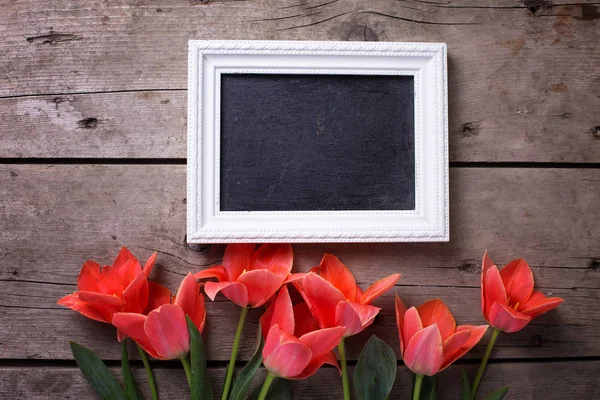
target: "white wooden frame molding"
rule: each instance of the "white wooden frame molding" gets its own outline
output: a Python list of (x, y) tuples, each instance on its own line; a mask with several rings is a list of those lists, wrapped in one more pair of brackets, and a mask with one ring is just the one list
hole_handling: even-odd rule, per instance
[[(187, 199), (187, 241), (191, 243), (272, 242), (388, 242), (449, 241), (448, 170), (447, 75), (447, 46), (442, 43), (321, 42), (255, 41), (194, 41), (189, 41)], [(381, 211), (374, 210), (356, 211), (314, 211), (232, 212), (220, 211), (220, 77), (222, 73), (331, 74), (381, 75), (414, 75), (415, 135), (415, 210)]]

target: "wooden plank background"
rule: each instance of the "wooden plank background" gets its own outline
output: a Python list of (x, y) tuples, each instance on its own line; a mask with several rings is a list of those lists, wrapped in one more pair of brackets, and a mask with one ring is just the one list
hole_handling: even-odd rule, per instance
[[(67, 341), (72, 339), (92, 348), (116, 368), (120, 352), (113, 328), (91, 321), (56, 305), (56, 299), (75, 290), (76, 277), (85, 258), (109, 263), (123, 244), (143, 259), (155, 250), (160, 252), (154, 278), (175, 290), (183, 274), (220, 261), (224, 246), (192, 247), (185, 246), (186, 56), (188, 39), (447, 41), (449, 54), (451, 242), (427, 244), (294, 244), (297, 269), (304, 271), (317, 263), (324, 251), (336, 253), (351, 268), (362, 286), (394, 271), (404, 274), (394, 290), (410, 305), (438, 296), (447, 302), (460, 323), (482, 323), (479, 304), (479, 262), (486, 247), (498, 264), (523, 256), (532, 264), (538, 289), (567, 299), (558, 310), (539, 318), (521, 332), (500, 337), (483, 392), (512, 382), (511, 399), (600, 398), (597, 376), (600, 371), (600, 195), (600, 3), (592, 1), (528, 0), (159, 0), (67, 1), (0, 0), (0, 398), (94, 398), (72, 361)], [(208, 305), (207, 341), (215, 388), (219, 387), (235, 329), (237, 309), (221, 297)], [(371, 329), (350, 340), (351, 359), (356, 361), (357, 350), (373, 332), (398, 349), (391, 292), (376, 303), (384, 308)], [(339, 382), (334, 370), (326, 369), (307, 381), (294, 383), (296, 398), (339, 398)], [(186, 397), (184, 378), (177, 364), (156, 362), (158, 380), (166, 399)], [(440, 389), (448, 388), (445, 399), (457, 398), (458, 365), (440, 375)], [(240, 353), (241, 362), (249, 358), (259, 311), (252, 312)], [(393, 398), (406, 398), (409, 376), (401, 366)], [(478, 345), (463, 362), (472, 374), (483, 351)]]

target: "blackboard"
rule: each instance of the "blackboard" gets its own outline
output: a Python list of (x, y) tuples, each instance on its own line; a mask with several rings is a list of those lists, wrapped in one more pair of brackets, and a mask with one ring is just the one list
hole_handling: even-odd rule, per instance
[(356, 75), (233, 74), (221, 74), (220, 131), (220, 210), (225, 211), (312, 211), (335, 210), (415, 210), (414, 78), (410, 76)]

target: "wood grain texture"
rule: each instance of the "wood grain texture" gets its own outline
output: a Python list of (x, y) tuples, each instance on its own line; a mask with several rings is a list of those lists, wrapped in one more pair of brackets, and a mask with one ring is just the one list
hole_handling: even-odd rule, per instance
[[(60, 114), (51, 112), (54, 98), (71, 96), (64, 93), (80, 93), (186, 88), (187, 39), (364, 40), (397, 41), (443, 41), (449, 44), (449, 112), (451, 139), (451, 161), (470, 161), (600, 162), (600, 122), (597, 111), (600, 107), (600, 5), (592, 0), (578, 2), (495, 0), (482, 3), (466, 0), (447, 2), (374, 0), (365, 3), (353, 0), (299, 2), (295, 0), (215, 1), (210, 2), (166, 0), (158, 4), (141, 0), (132, 5), (126, 1), (73, 3), (63, 0), (46, 1), (43, 7), (31, 0), (5, 1), (0, 2), (5, 17), (1, 26), (0, 96), (17, 97), (3, 100), (3, 110), (19, 106), (30, 114), (17, 118), (18, 124), (0, 124), (0, 133), (11, 138), (8, 147), (2, 146), (2, 157), (158, 157), (185, 156), (185, 135), (180, 124), (185, 115), (183, 103), (173, 104), (176, 112), (130, 93), (130, 113), (123, 124), (114, 119), (122, 106), (74, 104), (74, 109)], [(140, 123), (141, 116), (155, 113), (169, 126), (156, 140), (157, 146), (138, 145), (148, 125), (154, 133), (161, 124)], [(96, 128), (83, 131), (84, 137), (99, 134), (84, 142), (78, 125), (94, 126), (87, 118), (97, 118)], [(26, 138), (21, 137), (37, 114), (40, 122)], [(50, 142), (47, 146), (22, 146), (29, 140), (34, 144)], [(12, 121), (12, 113), (5, 113), (0, 120)], [(21, 95), (52, 95), (25, 99)], [(183, 91), (172, 96), (185, 97)], [(40, 124), (48, 120), (50, 128)], [(81, 143), (80, 147), (64, 143)]]
[(138, 92), (36, 96), (0, 99), (0, 158), (82, 158), (185, 158), (186, 140), (186, 91), (140, 91)]
[[(600, 394), (600, 385), (597, 379), (590, 380), (585, 376), (600, 369), (600, 361), (579, 361), (577, 362), (556, 362), (534, 363), (530, 362), (491, 364), (480, 387), (480, 394), (487, 394), (507, 385), (512, 385), (506, 400), (560, 399), (573, 398), (590, 399)], [(22, 367), (0, 367), (0, 398), (24, 398), (33, 400), (94, 398), (94, 394), (78, 369), (71, 367), (26, 368)], [(323, 368), (314, 376), (306, 380), (291, 382), (294, 399), (327, 399), (342, 398), (341, 383), (335, 370), (331, 368)], [(157, 367), (154, 371), (161, 398), (178, 399), (187, 398), (189, 394), (182, 369)], [(437, 377), (438, 400), (448, 400), (461, 398), (461, 386), (456, 383), (461, 381), (461, 366), (451, 366)], [(398, 400), (410, 398), (411, 373), (401, 365), (390, 398)], [(220, 368), (210, 368), (209, 372), (213, 389), (216, 393), (221, 384), (225, 371)], [(148, 387), (144, 371), (136, 367), (134, 373), (141, 389), (149, 398)], [(262, 383), (264, 371), (260, 370), (254, 381), (252, 388)], [(466, 366), (467, 373), (472, 377), (477, 366)], [(111, 368), (114, 375), (121, 381), (119, 368)], [(565, 376), (569, 376), (567, 384), (557, 385), (557, 382), (565, 382)], [(351, 366), (350, 373), (354, 373)]]
[[(598, 266), (599, 231), (596, 226), (600, 211), (596, 205), (600, 183), (600, 169), (508, 169), (452, 168), (451, 173), (451, 241), (446, 243), (392, 244), (350, 244), (294, 245), (296, 270), (305, 271), (318, 263), (323, 252), (333, 252), (348, 264), (363, 287), (388, 274), (400, 272), (404, 275), (395, 290), (409, 304), (416, 305), (436, 296), (447, 302), (460, 323), (482, 323), (479, 302), (479, 259), (487, 247), (495, 261), (501, 265), (513, 258), (524, 257), (532, 264), (538, 288), (548, 294), (564, 297), (567, 301), (559, 309), (535, 321), (522, 332), (502, 338), (496, 354), (498, 358), (600, 356), (598, 320), (600, 277)], [(152, 277), (175, 290), (185, 273), (219, 262), (224, 246), (212, 246), (199, 253), (184, 246), (185, 222), (185, 165), (2, 165), (0, 170), (0, 219), (3, 225), (0, 235), (0, 335), (2, 339), (0, 358), (71, 359), (67, 340), (74, 340), (95, 347), (105, 359), (119, 359), (113, 328), (86, 319), (55, 304), (58, 298), (75, 290), (76, 277), (84, 260), (91, 259), (110, 264), (121, 245), (127, 246), (143, 259), (156, 249), (159, 253), (158, 263)], [(208, 304), (209, 318), (206, 335), (210, 345), (209, 359), (228, 359), (238, 309), (220, 296), (217, 302)], [(351, 358), (357, 358), (357, 348), (374, 332), (397, 348), (392, 294), (388, 293), (376, 303), (384, 309), (372, 329), (353, 339)], [(251, 314), (240, 357), (246, 359), (251, 355), (252, 337), (260, 311)], [(473, 356), (481, 355), (482, 348), (477, 348)]]

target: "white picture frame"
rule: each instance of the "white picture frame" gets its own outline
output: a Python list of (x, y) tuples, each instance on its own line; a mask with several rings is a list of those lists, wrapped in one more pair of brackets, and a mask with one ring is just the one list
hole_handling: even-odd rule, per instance
[[(187, 239), (188, 243), (279, 242), (428, 242), (449, 240), (448, 158), (447, 86), (447, 46), (443, 43), (322, 42), (276, 41), (214, 41), (192, 40), (189, 45), (187, 197)], [(339, 74), (413, 75), (414, 79), (415, 210), (307, 211), (221, 211), (219, 205), (220, 81), (220, 73)]]

